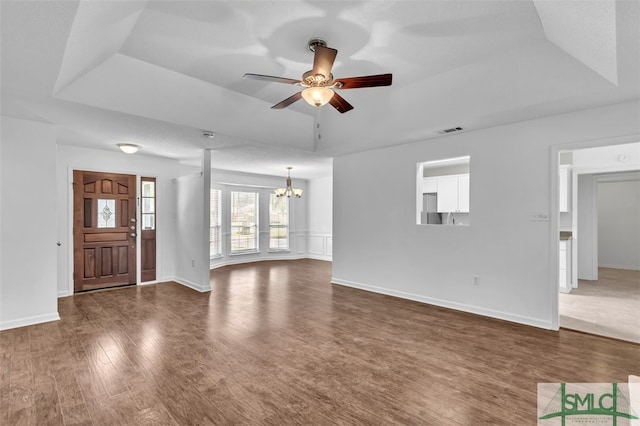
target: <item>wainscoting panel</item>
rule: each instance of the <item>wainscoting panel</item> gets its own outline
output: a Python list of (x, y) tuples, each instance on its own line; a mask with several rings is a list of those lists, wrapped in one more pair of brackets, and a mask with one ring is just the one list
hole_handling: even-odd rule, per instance
[(324, 255), (325, 251), (324, 246), (324, 238), (319, 235), (309, 235), (308, 239), (309, 243), (309, 247), (308, 252), (313, 255)]
[(306, 253), (307, 249), (307, 238), (305, 234), (298, 234), (297, 237), (297, 245), (296, 243), (297, 248), (297, 252), (298, 254), (302, 254)]
[(313, 259), (326, 260), (332, 260), (332, 234), (324, 233), (314, 233), (309, 233), (308, 240), (308, 251), (309, 257)]

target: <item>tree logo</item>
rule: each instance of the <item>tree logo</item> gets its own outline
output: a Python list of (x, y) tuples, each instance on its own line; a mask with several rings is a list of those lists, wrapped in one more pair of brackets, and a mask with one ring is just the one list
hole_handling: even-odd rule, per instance
[(631, 420), (639, 419), (637, 413), (639, 408), (632, 405), (629, 391), (630, 385), (626, 383), (538, 383), (538, 425), (544, 426), (559, 425), (590, 425), (594, 424), (618, 426), (630, 425)]

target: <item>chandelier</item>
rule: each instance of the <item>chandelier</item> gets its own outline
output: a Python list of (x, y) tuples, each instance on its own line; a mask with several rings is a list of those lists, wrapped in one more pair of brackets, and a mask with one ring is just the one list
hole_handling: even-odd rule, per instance
[(303, 190), (301, 189), (292, 188), (290, 173), (290, 170), (293, 168), (290, 166), (285, 168), (288, 170), (288, 176), (286, 182), (286, 188), (278, 188), (274, 190), (276, 196), (279, 197), (285, 196), (289, 198), (293, 195), (297, 198), (299, 198), (302, 196)]

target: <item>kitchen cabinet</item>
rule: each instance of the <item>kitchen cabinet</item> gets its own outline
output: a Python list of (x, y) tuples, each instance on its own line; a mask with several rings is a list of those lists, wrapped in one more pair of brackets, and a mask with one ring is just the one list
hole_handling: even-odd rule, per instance
[(423, 193), (437, 193), (437, 178), (435, 177), (425, 177), (427, 178), (423, 178), (422, 194)]
[(469, 174), (455, 175), (437, 177), (437, 211), (440, 213), (455, 212), (461, 212), (465, 213), (469, 212)]
[(458, 210), (458, 177), (438, 177), (437, 207), (438, 213), (455, 212)]
[(470, 185), (470, 181), (468, 173), (467, 175), (463, 175), (459, 177), (458, 182), (458, 212), (469, 212), (469, 198), (470, 190), (469, 192)]
[(570, 212), (570, 183), (571, 165), (561, 165), (559, 168), (559, 212)]
[(566, 240), (560, 240), (559, 253), (559, 290), (563, 293), (569, 293), (572, 288), (571, 259), (571, 239)]

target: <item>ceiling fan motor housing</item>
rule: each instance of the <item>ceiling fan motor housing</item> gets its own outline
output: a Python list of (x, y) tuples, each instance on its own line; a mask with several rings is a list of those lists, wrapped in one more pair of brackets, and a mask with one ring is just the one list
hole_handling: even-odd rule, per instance
[(327, 41), (321, 38), (317, 37), (309, 40), (308, 45), (308, 50), (312, 52), (315, 52), (315, 48), (318, 46), (327, 47)]
[(313, 70), (309, 70), (303, 74), (301, 82), (303, 86), (314, 87), (319, 87), (330, 86), (333, 81), (333, 74), (330, 73), (328, 77), (321, 74), (313, 74)]

